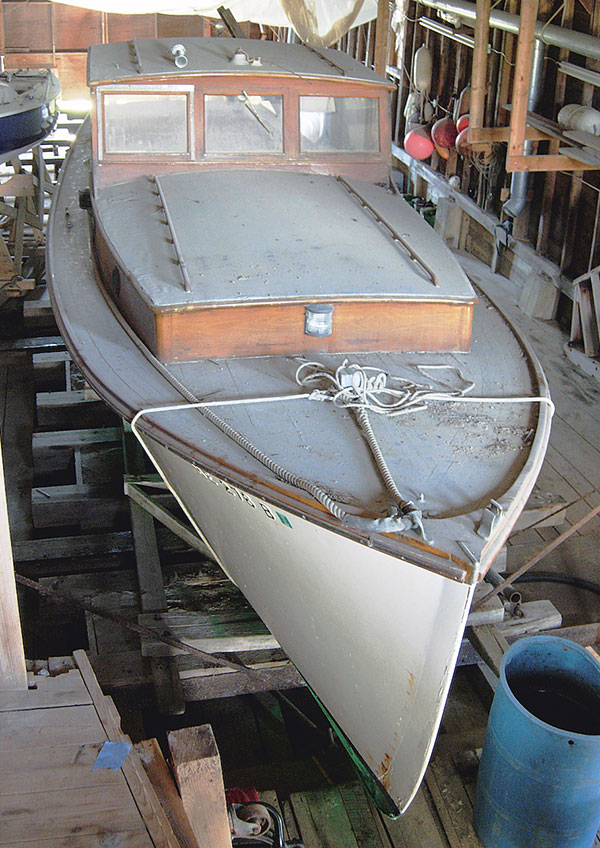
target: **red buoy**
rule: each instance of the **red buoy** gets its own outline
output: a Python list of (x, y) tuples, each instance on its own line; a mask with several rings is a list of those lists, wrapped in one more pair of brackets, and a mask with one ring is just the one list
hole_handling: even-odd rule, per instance
[(434, 150), (434, 144), (428, 130), (425, 126), (419, 125), (413, 127), (406, 135), (404, 141), (404, 148), (409, 155), (418, 160), (423, 160), (429, 158)]
[(436, 122), (433, 126), (431, 133), (432, 139), (437, 148), (443, 148), (448, 149), (454, 146), (456, 138), (458, 134), (457, 128), (453, 120), (448, 117), (444, 117)]
[(462, 114), (458, 119), (456, 123), (457, 132), (459, 133), (463, 130), (469, 126), (470, 118), (469, 114)]

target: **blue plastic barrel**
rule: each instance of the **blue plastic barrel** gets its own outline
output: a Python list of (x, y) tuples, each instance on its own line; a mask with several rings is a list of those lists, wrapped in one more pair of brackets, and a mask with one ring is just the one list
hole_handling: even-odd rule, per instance
[(491, 710), (480, 764), (474, 813), (475, 829), (485, 848), (591, 848), (600, 825), (600, 663), (584, 648), (568, 640), (549, 636), (536, 636), (515, 642), (503, 657), (500, 676)]

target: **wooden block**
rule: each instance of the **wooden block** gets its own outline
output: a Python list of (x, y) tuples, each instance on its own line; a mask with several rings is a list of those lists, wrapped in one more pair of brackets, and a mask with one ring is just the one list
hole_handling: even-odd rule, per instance
[(231, 841), (220, 759), (212, 729), (209, 724), (172, 731), (168, 735), (168, 742), (172, 757), (173, 769), (184, 807), (200, 848), (231, 848)]
[(479, 625), (481, 626), (468, 627), (466, 631), (467, 637), (483, 660), (494, 672), (498, 677), (500, 670), (500, 665), (503, 655), (509, 646), (507, 641), (496, 625)]
[[(502, 602), (498, 596), (494, 596), (474, 612), (470, 612), (467, 621), (467, 626), (475, 626), (485, 624), (501, 623), (504, 619), (504, 607)], [(489, 593), (490, 589), (490, 585), (486, 583), (480, 583), (476, 585), (473, 599), (473, 603), (477, 603), (482, 597)]]
[(182, 848), (199, 848), (197, 840), (192, 829), (180, 796), (171, 773), (156, 739), (138, 741), (134, 746), (140, 758), (142, 764), (158, 797), (176, 836)]
[(522, 615), (517, 617), (510, 617), (506, 619), (499, 625), (498, 629), (504, 637), (522, 636), (527, 634), (560, 627), (562, 623), (562, 615), (554, 605), (548, 600), (539, 600), (525, 603), (520, 605), (519, 609)]
[(527, 278), (519, 302), (520, 309), (528, 316), (545, 320), (553, 320), (555, 316), (559, 298), (559, 290), (551, 276), (542, 271), (532, 271)]

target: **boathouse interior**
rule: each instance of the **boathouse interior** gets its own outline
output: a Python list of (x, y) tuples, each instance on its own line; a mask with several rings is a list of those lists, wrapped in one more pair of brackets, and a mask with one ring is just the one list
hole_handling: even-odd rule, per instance
[[(18, 70), (50, 68), (61, 83), (58, 122), (39, 143), (3, 157), (0, 166), (0, 427), (2, 481), (0, 495), (0, 848), (107, 848), (224, 848), (239, 844), (327, 848), (482, 848), (566, 845), (533, 821), (527, 842), (510, 841), (512, 802), (503, 812), (507, 828), (492, 838), (477, 831), (474, 815), (478, 774), (492, 702), (501, 682), (503, 655), (516, 643), (542, 635), (571, 641), (592, 657), (600, 687), (600, 3), (590, 0), (370, 0), (326, 2), (238, 0), (229, 6), (153, 4), (146, 0), (59, 2), (52, 0), (3, 0), (0, 9), (0, 141), (3, 133), (3, 91)], [(390, 84), (392, 181), (399, 198), (430, 225), (432, 245), (445, 242), (480, 295), (497, 305), (541, 361), (555, 409), (548, 448), (535, 487), (486, 580), (477, 588), (433, 753), (417, 794), (404, 815), (392, 820), (379, 810), (304, 680), (244, 597), (222, 572), (169, 490), (148, 484), (153, 472), (130, 428), (87, 382), (59, 332), (46, 282), (45, 250), (48, 218), (64, 159), (91, 107), (85, 69), (90, 45), (194, 36), (307, 44), (313, 52), (332, 47), (376, 72)], [(270, 805), (253, 814), (265, 835), (231, 836), (231, 811), (252, 803)], [(592, 798), (570, 770), (556, 779), (582, 798), (581, 816), (600, 823), (600, 788)], [(600, 730), (582, 734), (596, 760), (596, 787), (600, 786)], [(561, 764), (539, 761), (540, 807), (544, 806), (544, 778)], [(509, 794), (515, 804), (523, 786), (517, 762)], [(476, 603), (500, 583), (502, 587), (482, 605)]]

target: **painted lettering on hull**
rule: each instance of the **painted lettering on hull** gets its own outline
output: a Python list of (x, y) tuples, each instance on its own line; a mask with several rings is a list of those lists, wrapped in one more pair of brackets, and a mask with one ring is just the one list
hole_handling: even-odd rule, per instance
[(234, 498), (238, 499), (251, 508), (260, 510), (267, 518), (274, 521), (278, 521), (285, 527), (292, 528), (292, 524), (287, 516), (275, 510), (265, 503), (257, 499), (250, 497), (247, 493), (211, 474), (198, 466), (194, 466), (196, 471), (215, 486), (223, 489)]

